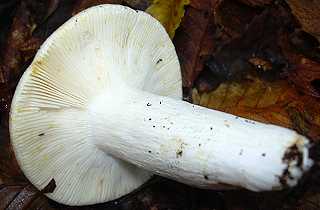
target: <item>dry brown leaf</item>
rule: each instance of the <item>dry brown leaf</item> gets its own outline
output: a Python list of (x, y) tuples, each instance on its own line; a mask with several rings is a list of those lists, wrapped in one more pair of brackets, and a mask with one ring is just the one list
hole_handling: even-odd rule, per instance
[(299, 0), (286, 0), (286, 1), (290, 7), (294, 16), (298, 19), (301, 24), (303, 29), (307, 32), (319, 38), (320, 38), (320, 1), (316, 0), (309, 0), (305, 1)]
[(133, 8), (144, 11), (149, 7), (151, 3), (150, 0), (124, 0), (124, 3), (128, 5)]
[(185, 15), (179, 28), (173, 40), (175, 45), (178, 56), (180, 61), (183, 81), (183, 87), (192, 87), (194, 80), (203, 68), (204, 62), (209, 56), (213, 52), (214, 46), (214, 35), (215, 31), (213, 11), (218, 4), (219, 0), (192, 0), (189, 7), (187, 9)]
[[(28, 10), (27, 5), (23, 0), (18, 7), (14, 18), (12, 23), (10, 32), (7, 38), (6, 46), (4, 48), (5, 53), (3, 53), (3, 62), (4, 66), (2, 66), (3, 75), (7, 76), (12, 73), (11, 78), (14, 74), (15, 76), (19, 75), (19, 68), (22, 62), (23, 58), (20, 52), (21, 47), (31, 36), (32, 32), (36, 26), (35, 22), (33, 20), (30, 10)], [(3, 80), (7, 81), (10, 79), (6, 78)]]
[(72, 15), (74, 15), (78, 13), (83, 10), (93, 6), (104, 4), (120, 4), (134, 8), (134, 9), (145, 10), (150, 4), (149, 0), (79, 0), (74, 5), (73, 12), (72, 10)]
[(255, 6), (253, 7), (259, 6), (257, 7), (265, 6), (270, 4), (275, 0), (237, 0), (239, 1), (250, 6)]
[(215, 14), (215, 22), (216, 24), (221, 26), (224, 33), (228, 33), (229, 39), (233, 39), (238, 37), (242, 35), (246, 30), (247, 26), (258, 13), (260, 11), (255, 8), (245, 5), (233, 0), (224, 0), (216, 7)]
[(226, 112), (243, 117), (267, 123), (270, 123), (298, 130), (301, 133), (310, 137), (315, 140), (320, 139), (320, 101), (307, 95), (302, 95), (292, 86), (287, 81), (283, 80), (272, 82), (267, 82), (257, 78), (252, 78), (245, 81), (240, 82), (223, 83), (215, 90), (209, 93), (204, 93), (199, 95), (195, 88), (193, 91), (193, 102), (202, 106)]
[(311, 60), (304, 58), (302, 58), (299, 64), (297, 64), (294, 70), (290, 72), (289, 77), (289, 78), (298, 88), (298, 89), (306, 94), (319, 98), (320, 98), (320, 64)]
[(73, 9), (72, 14), (73, 15), (74, 15), (82, 11), (83, 10), (88, 8), (94, 6), (102, 4), (120, 4), (124, 1), (120, 0), (79, 0)]

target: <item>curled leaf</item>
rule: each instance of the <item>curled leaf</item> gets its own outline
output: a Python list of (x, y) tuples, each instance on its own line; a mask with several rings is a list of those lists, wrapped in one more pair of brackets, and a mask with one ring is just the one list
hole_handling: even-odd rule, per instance
[(162, 24), (166, 29), (171, 39), (174, 37), (176, 29), (178, 28), (184, 15), (185, 11), (184, 7), (190, 3), (189, 0), (153, 0), (152, 4), (148, 7), (146, 11), (162, 23)]

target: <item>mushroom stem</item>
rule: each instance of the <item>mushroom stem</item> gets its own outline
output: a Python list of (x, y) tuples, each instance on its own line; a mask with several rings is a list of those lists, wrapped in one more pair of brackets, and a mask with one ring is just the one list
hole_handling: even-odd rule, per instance
[(276, 190), (296, 185), (302, 174), (310, 168), (313, 162), (308, 158), (309, 142), (306, 138), (289, 129), (273, 125), (261, 123), (218, 111), (209, 109), (167, 97), (160, 96), (139, 90), (126, 90), (120, 89), (116, 96), (102, 95), (96, 98), (89, 108), (89, 117), (91, 132), (95, 145), (105, 152), (156, 174), (176, 180), (183, 183), (203, 188), (215, 188), (217, 184), (237, 186), (256, 191)]

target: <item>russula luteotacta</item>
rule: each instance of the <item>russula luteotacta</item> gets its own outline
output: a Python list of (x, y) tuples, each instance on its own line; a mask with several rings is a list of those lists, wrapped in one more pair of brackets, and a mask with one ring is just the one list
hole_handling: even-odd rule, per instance
[(117, 5), (100, 5), (88, 9), (74, 16), (51, 35), (43, 44), (18, 84), (11, 107), (10, 120), (10, 130), (11, 142), (20, 167), (26, 176), (38, 189), (42, 189), (54, 178), (56, 185), (55, 191), (46, 195), (59, 203), (71, 205), (84, 205), (105, 202), (116, 199), (135, 190), (155, 174), (202, 188), (214, 188), (218, 185), (233, 185), (256, 191), (266, 191), (296, 185), (299, 179), (312, 165), (312, 160), (308, 157), (309, 141), (294, 131), (274, 125), (260, 123), (195, 105), (182, 101), (182, 88), (179, 62), (173, 45), (165, 30), (158, 21), (146, 13)]

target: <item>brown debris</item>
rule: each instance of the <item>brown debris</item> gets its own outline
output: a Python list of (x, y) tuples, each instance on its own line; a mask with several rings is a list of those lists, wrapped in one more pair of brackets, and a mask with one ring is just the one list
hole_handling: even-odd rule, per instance
[(319, 38), (320, 38), (320, 1), (314, 0), (309, 0), (305, 1), (299, 0), (286, 0), (291, 9), (293, 14), (299, 21), (302, 26), (303, 30)]
[(72, 14), (73, 15), (74, 15), (78, 13), (83, 10), (88, 8), (94, 6), (101, 4), (120, 4), (124, 1), (120, 0), (79, 0), (73, 9)]
[(250, 6), (256, 7), (260, 7), (268, 5), (269, 5), (275, 0), (238, 0), (238, 1)]
[(192, 0), (189, 6), (186, 10), (184, 17), (180, 26), (177, 31), (173, 41), (174, 42), (181, 66), (183, 82), (183, 86), (189, 88), (193, 86), (193, 83), (198, 74), (202, 71), (205, 61), (213, 51), (214, 45), (214, 39), (213, 39), (215, 31), (214, 20), (213, 12), (219, 1), (217, 0)]
[(240, 37), (246, 31), (247, 27), (255, 16), (259, 14), (260, 10), (256, 9), (257, 8), (250, 7), (233, 0), (224, 0), (216, 7), (215, 12), (215, 23), (223, 28), (219, 29), (221, 30), (228, 35), (228, 41)]
[[(31, 14), (27, 7), (26, 2), (22, 1), (17, 10), (11, 28), (7, 41), (6, 45), (4, 48), (5, 53), (3, 53), (3, 63), (4, 65), (1, 70), (3, 71), (3, 77), (8, 77), (9, 73), (16, 76), (20, 74), (19, 69), (23, 59), (20, 51), (20, 47), (29, 39), (34, 28), (35, 24), (32, 19)], [(8, 78), (5, 78), (4, 81), (8, 81)]]
[(298, 90), (299, 90), (306, 94), (310, 95), (314, 97), (320, 98), (320, 63), (315, 62), (306, 58), (302, 58), (299, 64), (297, 64), (292, 72), (290, 72), (289, 77), (290, 81), (291, 81), (297, 86)]
[(54, 179), (50, 179), (52, 180), (46, 185), (48, 186), (46, 186), (39, 192), (44, 193), (50, 193), (54, 192), (54, 191), (56, 187), (56, 183)]

